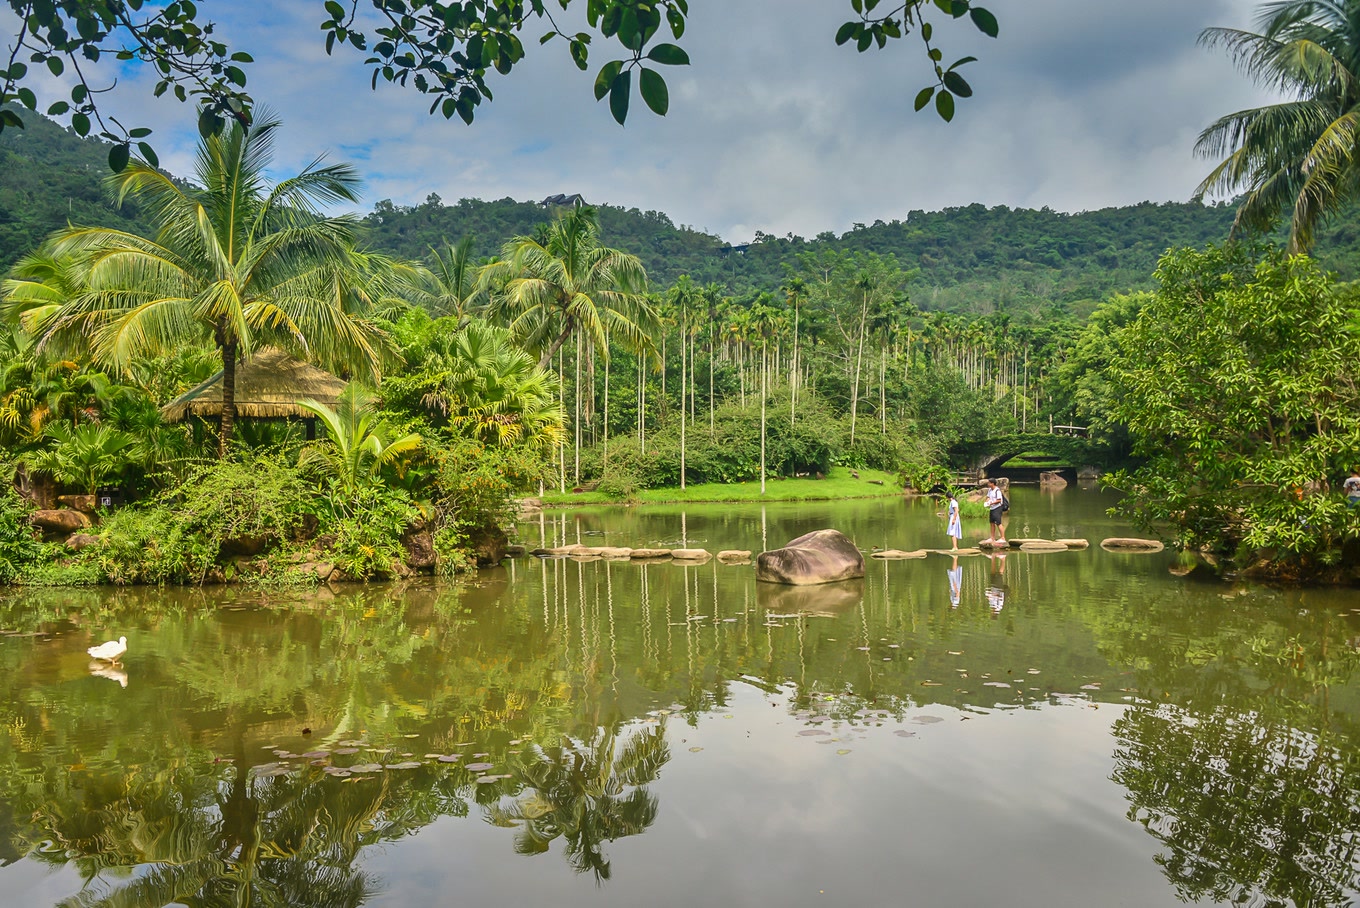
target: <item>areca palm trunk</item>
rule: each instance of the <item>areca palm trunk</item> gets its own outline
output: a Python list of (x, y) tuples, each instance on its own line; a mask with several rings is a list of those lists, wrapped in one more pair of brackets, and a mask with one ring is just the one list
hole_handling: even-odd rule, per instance
[(766, 349), (763, 341), (762, 349), (761, 394), (761, 441), (760, 474), (761, 495), (765, 495), (766, 487), (766, 381)]
[(681, 392), (680, 409), (680, 487), (683, 491), (686, 487), (686, 403), (685, 399), (686, 379), (687, 347), (684, 334), (687, 326), (687, 321), (682, 313), (681, 363), (680, 388)]

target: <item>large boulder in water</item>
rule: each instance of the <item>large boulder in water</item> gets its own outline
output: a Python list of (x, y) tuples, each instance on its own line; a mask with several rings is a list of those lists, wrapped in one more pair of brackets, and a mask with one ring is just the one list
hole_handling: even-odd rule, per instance
[(865, 564), (863, 555), (848, 537), (832, 528), (808, 533), (793, 540), (782, 548), (763, 552), (756, 558), (756, 578), (761, 581), (794, 585), (809, 585), (835, 582), (865, 577)]

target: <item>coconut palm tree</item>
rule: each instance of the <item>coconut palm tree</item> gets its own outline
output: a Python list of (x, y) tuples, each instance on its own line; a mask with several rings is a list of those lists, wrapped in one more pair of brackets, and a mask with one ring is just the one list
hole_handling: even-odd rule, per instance
[(378, 374), (387, 348), (387, 336), (367, 318), (374, 304), (375, 269), (381, 262), (356, 255), (353, 248), (354, 216), (323, 217), (320, 210), (331, 203), (355, 201), (359, 177), (348, 164), (325, 165), (318, 159), (299, 174), (271, 186), (265, 181), (278, 121), (264, 119), (249, 129), (237, 123), (199, 143), (193, 186), (180, 185), (144, 161), (136, 161), (110, 180), (118, 199), (138, 198), (159, 228), (155, 240), (108, 228), (70, 227), (53, 236), (52, 254), (83, 260), (85, 287), (45, 319), (40, 345), (57, 349), (88, 349), (96, 360), (124, 371), (137, 356), (160, 354), (180, 344), (210, 340), (220, 352), (223, 375), (223, 404), (218, 453), (224, 455), (230, 443), (235, 415), (235, 367), (238, 360), (264, 344), (280, 346), (331, 369)]
[(660, 320), (644, 295), (647, 277), (638, 257), (599, 244), (597, 213), (592, 208), (584, 207), (564, 212), (540, 238), (517, 237), (504, 246), (503, 261), (491, 263), (481, 271), (482, 286), (492, 286), (504, 279), (504, 289), (492, 306), (528, 350), (540, 352), (539, 368), (547, 368), (553, 357), (573, 335), (580, 331), (601, 358), (607, 361), (609, 339), (614, 338), (637, 350), (649, 350)]
[(1198, 199), (1211, 192), (1229, 195), (1245, 191), (1234, 222), (1233, 231), (1268, 229), (1288, 211), (1290, 252), (1308, 251), (1318, 227), (1330, 214), (1360, 197), (1360, 160), (1356, 159), (1360, 134), (1360, 0), (1276, 0), (1260, 7), (1256, 32), (1226, 28), (1207, 28), (1198, 39), (1203, 46), (1225, 49), (1238, 67), (1258, 84), (1287, 97), (1282, 102), (1234, 112), (1217, 120), (1202, 132), (1194, 148), (1199, 155), (1220, 161), (1195, 191)]

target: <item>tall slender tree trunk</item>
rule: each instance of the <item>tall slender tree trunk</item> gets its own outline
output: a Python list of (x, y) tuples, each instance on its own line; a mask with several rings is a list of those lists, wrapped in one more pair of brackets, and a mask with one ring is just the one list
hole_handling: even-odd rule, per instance
[(603, 443), (603, 459), (602, 474), (607, 472), (609, 460), (609, 413), (610, 359), (606, 358), (604, 362), (604, 382), (602, 439)]
[(858, 344), (852, 387), (850, 444), (853, 448), (855, 440), (857, 416), (857, 407), (860, 394), (860, 384), (862, 372), (862, 363), (865, 338), (865, 329), (867, 318), (868, 291), (863, 292)]
[(681, 393), (680, 404), (680, 489), (684, 490), (686, 486), (686, 414), (687, 407), (685, 399), (686, 377), (687, 349), (685, 334), (687, 326), (685, 317), (682, 312), (681, 359), (680, 388)]
[(791, 425), (793, 425), (796, 418), (797, 391), (799, 362), (798, 357), (799, 349), (798, 345), (799, 335), (799, 300), (795, 294), (794, 298), (795, 312), (795, 321), (793, 335), (793, 348), (791, 353), (790, 376), (790, 389)]
[(229, 450), (234, 430), (236, 411), (235, 393), (236, 389), (236, 360), (240, 344), (227, 336), (224, 323), (219, 323), (218, 330), (223, 368), (223, 402), (219, 430), (219, 459), (225, 459)]
[(712, 328), (710, 328), (709, 363), (709, 395), (710, 437), (713, 437), (715, 433), (715, 403), (714, 380), (714, 360), (716, 356), (715, 344), (713, 340)]
[(766, 487), (766, 367), (766, 349), (763, 341), (762, 349), (761, 394), (761, 438), (760, 475), (761, 495), (765, 495)]
[(581, 417), (582, 401), (581, 376), (581, 365), (582, 347), (581, 336), (577, 334), (576, 339), (575, 373), (574, 382), (574, 402), (575, 406), (574, 425), (574, 485), (580, 485), (580, 452), (582, 437)]

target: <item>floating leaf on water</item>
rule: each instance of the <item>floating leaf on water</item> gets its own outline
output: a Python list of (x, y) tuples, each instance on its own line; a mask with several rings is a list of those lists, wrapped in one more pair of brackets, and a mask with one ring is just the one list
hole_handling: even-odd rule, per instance
[(887, 648), (896, 649), (900, 648), (900, 644), (889, 644)]
[(824, 744), (839, 743), (842, 739), (834, 737), (829, 737), (824, 739), (819, 740), (814, 743), (820, 744)]
[(913, 717), (912, 721), (918, 724), (932, 724), (944, 721), (941, 717), (930, 715), (921, 715)]
[(705, 748), (698, 746), (689, 747), (689, 751), (693, 753), (701, 752)]
[(432, 760), (436, 759), (441, 755), (434, 753), (428, 753), (423, 756), (423, 759)]
[(851, 753), (851, 749), (846, 748), (842, 748), (837, 750), (837, 755), (845, 755)]
[(963, 651), (947, 651), (949, 655), (955, 656), (959, 656), (963, 655)]
[(419, 733), (410, 733), (403, 736), (409, 738), (415, 738), (419, 737)]
[(896, 736), (907, 738), (916, 736), (916, 733), (902, 729), (898, 729), (893, 732)]
[(982, 686), (997, 688), (1011, 688), (1010, 684), (1004, 682), (994, 681), (988, 681)]
[(359, 748), (355, 747), (344, 747), (336, 749), (333, 753), (337, 755), (351, 755), (359, 752)]
[(465, 764), (465, 768), (474, 772), (482, 772), (494, 768), (494, 764), (489, 762), (475, 762), (471, 763)]
[(1082, 685), (1080, 689), (1085, 690), (1100, 690), (1102, 685), (1098, 682), (1095, 683), (1093, 683)]
[(453, 763), (457, 762), (461, 759), (461, 755), (455, 754), (450, 754), (448, 755), (439, 755), (436, 759), (442, 763)]
[(488, 784), (493, 783), (499, 780), (500, 776), (484, 775), (479, 777), (475, 780), (477, 784)]
[(350, 778), (353, 774), (351, 771), (341, 768), (332, 767), (327, 770), (328, 774), (334, 777), (341, 778)]
[(861, 646), (863, 647), (857, 647), (857, 650), (860, 651), (866, 652), (870, 651), (870, 647), (866, 646)]
[(524, 742), (523, 740), (517, 738), (510, 741), (509, 744), (513, 746), (514, 745), (518, 745)]
[(389, 770), (403, 770), (416, 769), (420, 768), (421, 764), (415, 761), (406, 761), (392, 764), (388, 764), (384, 767)]
[(798, 735), (803, 736), (812, 736), (829, 735), (831, 732), (821, 729), (806, 729), (798, 732)]
[(382, 771), (383, 767), (382, 764), (374, 763), (366, 763), (362, 764), (355, 764), (349, 767), (350, 771), (354, 773), (370, 773)]
[(929, 680), (920, 682), (920, 686), (932, 687), (933, 686), (942, 686), (942, 682), (936, 682)]
[(1039, 674), (1040, 670), (1036, 668), (1031, 668), (1027, 670), (1027, 674), (1034, 675)]
[(733, 715), (729, 714), (723, 716), (724, 719), (733, 719), (734, 717)]
[(307, 759), (315, 759), (327, 756), (329, 755), (329, 751), (323, 750), (319, 750), (315, 751), (312, 751), (301, 754), (300, 756)]
[(471, 755), (475, 758), (480, 758), (489, 756), (490, 754), (486, 752), (479, 753), (474, 753)]
[(817, 715), (809, 718), (808, 721), (813, 722), (826, 722), (831, 720), (831, 717), (826, 715)]

